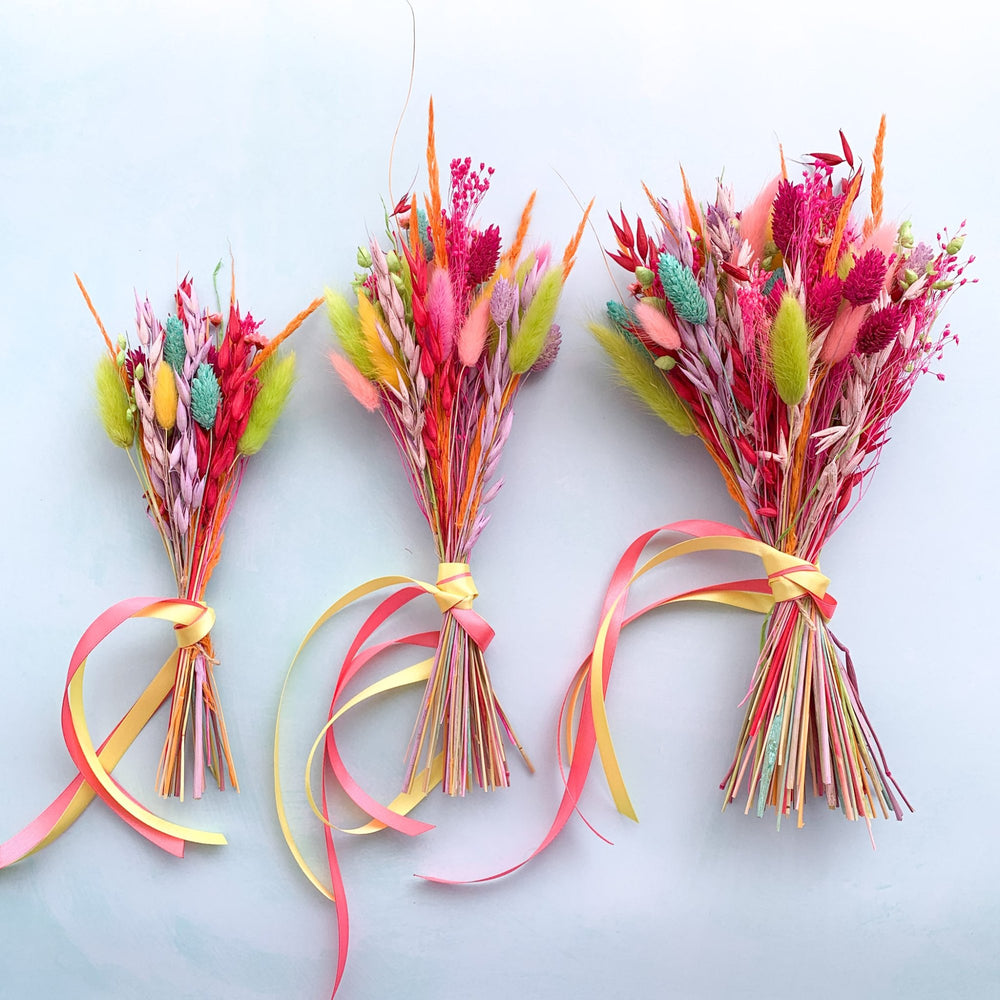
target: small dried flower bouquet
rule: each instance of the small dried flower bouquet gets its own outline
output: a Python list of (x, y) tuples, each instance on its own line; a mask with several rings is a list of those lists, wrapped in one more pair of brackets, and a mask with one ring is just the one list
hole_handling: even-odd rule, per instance
[(719, 185), (715, 202), (702, 209), (685, 182), (681, 205), (649, 196), (659, 223), (655, 236), (644, 225), (612, 220), (618, 246), (610, 256), (631, 275), (632, 304), (608, 303), (608, 323), (591, 327), (625, 383), (677, 432), (700, 437), (744, 516), (744, 531), (704, 521), (667, 526), (693, 537), (659, 552), (637, 571), (641, 550), (658, 532), (644, 534), (622, 559), (607, 596), (590, 674), (568, 795), (579, 788), (596, 744), (620, 810), (632, 814), (608, 733), (603, 696), (631, 581), (653, 566), (686, 553), (716, 548), (752, 553), (762, 560), (768, 577), (678, 595), (751, 608), (768, 615), (731, 768), (723, 783), (726, 804), (744, 795), (747, 809), (797, 815), (799, 826), (810, 789), (851, 819), (903, 814), (904, 804), (863, 706), (851, 657), (829, 626), (836, 605), (817, 566), (825, 544), (853, 507), (879, 460), (894, 415), (955, 336), (946, 328), (933, 334), (932, 325), (952, 291), (965, 283), (961, 234), (939, 233), (933, 244), (916, 240), (909, 225), (883, 221), (883, 119), (874, 150), (868, 213), (855, 216), (864, 174), (842, 134), (842, 153), (809, 155), (800, 178), (789, 177), (786, 165), (755, 201), (738, 211), (730, 191)]
[[(200, 306), (189, 277), (175, 291), (175, 312), (160, 322), (149, 299), (136, 300), (136, 344), (123, 335), (113, 343), (81, 283), (80, 287), (108, 346), (95, 372), (98, 407), (108, 437), (126, 452), (139, 480), (148, 516), (158, 530), (176, 582), (177, 599), (131, 598), (109, 609), (86, 631), (71, 659), (63, 710), (63, 729), (68, 749), (81, 774), (36, 821), (0, 849), (0, 866), (15, 860), (63, 833), (96, 794), (146, 838), (179, 855), (186, 841), (225, 843), (223, 836), (182, 827), (156, 817), (122, 789), (109, 772), (165, 699), (171, 700), (166, 735), (157, 775), (158, 794), (183, 796), (187, 774), (191, 772), (194, 798), (202, 795), (208, 770), (220, 788), (237, 782), (215, 677), (216, 660), (210, 633), (216, 615), (204, 600), (210, 577), (220, 557), (225, 526), (241, 485), (248, 458), (262, 448), (284, 406), (294, 378), (294, 354), (279, 355), (275, 349), (322, 301), (317, 300), (272, 341), (263, 336), (258, 322), (240, 310), (233, 291), (227, 317)], [(133, 617), (160, 618), (173, 623), (178, 648), (105, 742), (97, 749), (92, 742), (82, 704), (83, 671), (88, 654), (117, 626)]]
[[(356, 306), (339, 294), (327, 292), (330, 319), (344, 354), (333, 353), (332, 362), (349, 391), (366, 409), (379, 412), (396, 442), (413, 495), (432, 533), (439, 566), (434, 584), (399, 576), (381, 577), (357, 588), (328, 610), (309, 634), (348, 603), (387, 587), (397, 588), (372, 613), (352, 643), (337, 678), (327, 724), (313, 751), (325, 740), (324, 768), (373, 820), (358, 833), (387, 826), (411, 835), (430, 828), (404, 815), (439, 782), (448, 795), (462, 795), (475, 784), (487, 790), (510, 784), (505, 740), (520, 748), (493, 688), (484, 655), (494, 632), (472, 606), (478, 592), (469, 569), (473, 548), (489, 518), (486, 508), (502, 486), (497, 474), (502, 450), (511, 431), (514, 402), (526, 377), (547, 367), (556, 356), (561, 335), (554, 321), (561, 290), (573, 266), (586, 217), (560, 258), (553, 258), (547, 245), (525, 252), (534, 194), (528, 201), (513, 239), (505, 250), (498, 226), (482, 224), (475, 218), (494, 171), (467, 158), (451, 160), (448, 201), (441, 197), (431, 104), (427, 150), (429, 193), (421, 205), (415, 196), (400, 200), (387, 219), (387, 247), (374, 238), (357, 254), (362, 271), (355, 282)], [(388, 808), (373, 800), (351, 779), (339, 755), (332, 729), (336, 715), (373, 693), (403, 683), (425, 683), (424, 694), (407, 755), (402, 794)], [(307, 794), (325, 826), (333, 893), (312, 873), (296, 847), (283, 807), (276, 749), (275, 774), (279, 813), (288, 845), (312, 883), (337, 903), (341, 940), (338, 984), (346, 955), (347, 913), (324, 798)], [(342, 699), (347, 681), (380, 650), (399, 643), (434, 647), (429, 659), (375, 684), (351, 700)], [(365, 646), (367, 639), (405, 603), (425, 594), (433, 596), (443, 617), (438, 631)]]

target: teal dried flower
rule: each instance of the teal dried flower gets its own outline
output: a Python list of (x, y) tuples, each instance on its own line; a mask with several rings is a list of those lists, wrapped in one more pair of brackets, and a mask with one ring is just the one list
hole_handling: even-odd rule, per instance
[(708, 320), (708, 307), (693, 275), (677, 258), (668, 253), (660, 253), (658, 267), (660, 279), (667, 297), (680, 317), (692, 323), (703, 324)]
[(786, 279), (783, 267), (778, 267), (769, 276), (763, 288), (762, 293), (765, 296), (769, 296), (777, 283)]
[(636, 317), (621, 303), (615, 300), (611, 300), (606, 303), (606, 310), (609, 317), (615, 324), (619, 328), (626, 329), (639, 325)]
[(615, 300), (611, 300), (606, 303), (606, 311), (613, 323), (617, 332), (635, 347), (641, 348), (645, 353), (649, 353), (633, 331), (641, 326), (635, 314), (620, 302)]
[(186, 355), (183, 326), (179, 318), (175, 316), (169, 316), (165, 325), (165, 338), (163, 354), (164, 358), (173, 370), (177, 372), (181, 372)]
[(192, 380), (190, 390), (190, 412), (195, 421), (206, 430), (211, 430), (214, 425), (220, 397), (218, 380), (211, 365), (207, 363), (203, 363), (199, 366), (196, 374)]
[(429, 221), (426, 212), (422, 209), (417, 209), (417, 222), (419, 235), (422, 243), (426, 260), (430, 261), (434, 255), (434, 250), (433, 243), (429, 234)]

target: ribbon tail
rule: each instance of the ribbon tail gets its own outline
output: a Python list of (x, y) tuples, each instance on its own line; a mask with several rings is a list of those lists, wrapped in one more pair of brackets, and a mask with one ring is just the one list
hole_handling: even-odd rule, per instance
[[(204, 606), (182, 599), (156, 600), (136, 598), (115, 605), (92, 623), (78, 644), (71, 659), (63, 701), (62, 724), (65, 741), (71, 757), (86, 782), (119, 816), (140, 833), (174, 853), (175, 840), (218, 845), (227, 843), (223, 834), (181, 826), (155, 815), (140, 804), (113, 779), (95, 751), (87, 724), (83, 703), (83, 683), (86, 660), (97, 644), (126, 619), (136, 617), (151, 617), (164, 619), (185, 628), (203, 614)], [(172, 667), (178, 654), (176, 650), (168, 662)]]
[[(282, 686), (275, 722), (272, 768), (276, 811), (286, 845), (303, 874), (322, 895), (336, 903), (338, 896), (334, 889), (328, 888), (306, 860), (296, 840), (288, 818), (281, 777), (281, 738), (284, 707), (295, 666), (307, 646), (323, 626), (341, 611), (365, 597), (392, 586), (400, 586), (400, 590), (386, 598), (371, 612), (352, 642), (339, 672), (332, 699), (330, 716), (335, 718), (334, 708), (348, 682), (374, 655), (386, 648), (412, 640), (412, 644), (432, 646), (436, 643), (437, 631), (387, 642), (362, 652), (363, 643), (401, 607), (422, 594), (434, 594), (434, 586), (409, 577), (395, 575), (375, 578), (350, 590), (325, 610), (309, 629), (289, 663)], [(326, 823), (330, 820), (327, 815), (324, 821), (324, 835), (329, 838), (328, 857), (333, 850), (332, 834)], [(424, 796), (404, 798), (404, 804), (412, 808)], [(307, 796), (316, 802), (307, 782)], [(338, 904), (338, 922), (342, 904)]]
[(485, 651), (495, 636), (495, 631), (486, 621), (483, 617), (473, 610), (454, 607), (449, 612), (469, 635), (480, 650)]
[(349, 945), (349, 914), (344, 883), (333, 839), (333, 831), (330, 825), (326, 790), (324, 785), (322, 792), (322, 810), (324, 818), (324, 835), (327, 855), (328, 869), (333, 890), (330, 896), (335, 905), (338, 941), (338, 951), (335, 981), (331, 997), (336, 995), (346, 967)]
[[(54, 801), (23, 829), (0, 846), (0, 868), (4, 868), (50, 845), (71, 827), (97, 794), (79, 772)], [(160, 669), (154, 678), (100, 746), (96, 754), (98, 762), (111, 781), (110, 774), (137, 737), (169, 695), (173, 687), (175, 654)], [(117, 603), (87, 628), (75, 652), (91, 649), (127, 619), (134, 616), (171, 618), (170, 601), (141, 597)], [(178, 857), (183, 855), (185, 841), (181, 838), (149, 828), (116, 808), (117, 814), (158, 847)], [(115, 782), (123, 795), (129, 795)], [(63, 711), (67, 711), (65, 697)], [(179, 602), (185, 606), (191, 602)]]
[[(541, 842), (528, 857), (505, 870), (483, 877), (461, 881), (421, 874), (420, 879), (447, 884), (471, 884), (489, 881), (511, 874), (535, 858), (555, 840), (578, 807), (595, 751), (599, 752), (610, 789), (619, 811), (632, 819), (636, 818), (627, 794), (608, 725), (605, 699), (621, 630), (657, 608), (686, 601), (706, 601), (766, 614), (776, 606), (770, 578), (731, 581), (689, 590), (655, 601), (626, 617), (626, 605), (632, 584), (655, 567), (682, 555), (702, 551), (739, 551), (760, 557), (773, 552), (782, 565), (789, 563), (799, 572), (805, 570), (820, 578), (814, 567), (799, 563), (734, 527), (710, 521), (682, 521), (646, 532), (630, 545), (616, 567), (602, 605), (600, 624), (593, 651), (577, 672), (569, 688), (560, 717), (556, 743), (561, 746), (561, 733), (565, 724), (569, 770), (564, 775), (564, 790), (556, 815)], [(682, 532), (696, 537), (670, 546), (639, 566), (639, 559), (644, 548), (658, 533), (666, 531)], [(812, 595), (821, 611), (837, 604), (831, 597)], [(576, 737), (572, 738), (572, 719), (577, 702), (580, 706)], [(591, 825), (581, 814), (587, 826), (605, 840)]]

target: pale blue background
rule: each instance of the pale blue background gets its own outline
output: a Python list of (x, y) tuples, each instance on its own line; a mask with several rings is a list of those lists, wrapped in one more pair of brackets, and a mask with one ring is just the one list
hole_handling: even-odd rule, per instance
[[(720, 809), (718, 783), (728, 764), (760, 623), (748, 614), (692, 607), (658, 615), (624, 641), (609, 706), (618, 748), (642, 824), (620, 820), (596, 774), (587, 794), (588, 815), (617, 845), (607, 848), (578, 822), (529, 870), (489, 886), (455, 891), (414, 882), (414, 870), (472, 877), (517, 861), (543, 832), (560, 790), (553, 757), (554, 711), (589, 641), (603, 586), (618, 554), (641, 530), (682, 517), (736, 518), (718, 475), (697, 443), (672, 436), (615, 387), (582, 324), (613, 292), (596, 238), (589, 233), (559, 312), (566, 344), (556, 367), (524, 391), (503, 467), (509, 479), (475, 555), (482, 609), (499, 632), (490, 657), (497, 687), (540, 769), (533, 779), (516, 767), (510, 792), (426, 803), (419, 814), (439, 827), (414, 843), (393, 835), (343, 844), (353, 935), (345, 998), (864, 997), (984, 997), (998, 982), (996, 543), (997, 266), (996, 15), (970, 26), (980, 4), (679, 5), (511, 2), (499, 5), (418, 2), (415, 94), (396, 148), (395, 191), (421, 169), (427, 95), (436, 95), (440, 159), (468, 153), (497, 167), (483, 217), (511, 230), (524, 197), (538, 187), (535, 235), (563, 245), (579, 216), (560, 174), (581, 198), (597, 197), (599, 239), (612, 239), (601, 212), (619, 205), (648, 215), (639, 181), (666, 195), (679, 192), (678, 161), (704, 199), (721, 169), (745, 201), (775, 171), (778, 140), (789, 155), (836, 148), (838, 127), (868, 157), (880, 112), (887, 111), (886, 207), (924, 234), (967, 217), (981, 283), (957, 296), (946, 314), (963, 342), (946, 357), (947, 382), (925, 379), (900, 418), (869, 496), (823, 557), (840, 601), (838, 632), (853, 648), (866, 705), (916, 814), (876, 825), (877, 853), (863, 829), (811, 802), (804, 831)], [(80, 272), (112, 332), (131, 325), (133, 287), (167, 309), (173, 281), (189, 270), (204, 291), (219, 257), (235, 254), (240, 300), (274, 332), (329, 282), (347, 287), (358, 242), (380, 228), (389, 144), (408, 84), (410, 15), (403, 3), (185, 3), (6, 3), (0, 16), (0, 328), (4, 674), (0, 711), (0, 837), (14, 833), (72, 776), (58, 726), (67, 657), (88, 621), (118, 598), (169, 591), (169, 574), (125, 459), (106, 441), (93, 408), (92, 371), (102, 345), (71, 278)], [(380, 572), (434, 573), (432, 550), (384, 427), (347, 397), (328, 368), (326, 320), (318, 314), (294, 338), (302, 376), (274, 440), (250, 467), (213, 585), (223, 697), (244, 791), (164, 806), (166, 813), (228, 834), (226, 849), (192, 849), (183, 863), (162, 855), (96, 806), (56, 846), (0, 875), (0, 997), (324, 998), (336, 965), (332, 910), (301, 877), (281, 842), (270, 794), (271, 727), (284, 664), (313, 617), (347, 587)], [(138, 623), (93, 660), (87, 698), (95, 730), (105, 731), (170, 650), (164, 628)], [(393, 792), (416, 701), (403, 697), (343, 727), (352, 762), (385, 795)], [(330, 665), (357, 617), (333, 630), (305, 665), (293, 712), (303, 728), (288, 750), (297, 761), (322, 718)], [(162, 734), (159, 718), (116, 772), (137, 793), (149, 793)], [(293, 817), (318, 857), (319, 833), (302, 803), (295, 764)], [(707, 581), (730, 564), (689, 566)]]

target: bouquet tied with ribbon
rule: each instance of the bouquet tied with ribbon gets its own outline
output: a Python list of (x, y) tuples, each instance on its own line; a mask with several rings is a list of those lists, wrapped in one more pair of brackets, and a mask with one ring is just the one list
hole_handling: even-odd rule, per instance
[[(79, 775), (51, 806), (15, 838), (0, 847), (0, 867), (41, 848), (69, 827), (96, 793), (126, 822), (159, 846), (180, 856), (186, 841), (225, 844), (223, 835), (181, 827), (157, 817), (127, 793), (109, 773), (164, 700), (170, 701), (167, 730), (156, 779), (158, 794), (184, 796), (187, 773), (191, 772), (194, 798), (202, 796), (208, 771), (222, 790), (227, 782), (238, 788), (214, 667), (218, 663), (210, 636), (216, 614), (204, 600), (212, 571), (220, 559), (225, 526), (241, 485), (248, 459), (263, 446), (284, 406), (294, 379), (294, 354), (279, 355), (277, 348), (321, 302), (317, 300), (270, 342), (250, 314), (241, 313), (233, 292), (227, 316), (201, 308), (189, 276), (175, 289), (175, 312), (160, 322), (149, 299), (136, 299), (136, 342), (123, 335), (113, 343), (78, 277), (78, 283), (108, 348), (96, 368), (96, 395), (101, 420), (111, 441), (125, 451), (138, 478), (149, 519), (157, 528), (176, 583), (177, 598), (130, 598), (111, 607), (92, 624), (81, 639), (71, 660), (63, 706), (63, 733)], [(129, 618), (157, 618), (173, 623), (177, 649), (103, 744), (95, 748), (85, 717), (81, 692), (87, 657), (105, 637)]]
[[(700, 520), (684, 522), (644, 534), (623, 557), (608, 592), (593, 657), (581, 673), (586, 695), (571, 787), (597, 745), (619, 810), (634, 816), (613, 751), (603, 697), (631, 582), (655, 566), (685, 554), (712, 549), (745, 552), (761, 558), (767, 578), (704, 588), (657, 601), (708, 600), (756, 610), (768, 616), (732, 764), (722, 784), (726, 804), (745, 796), (746, 811), (794, 813), (801, 827), (805, 800), (811, 789), (851, 820), (902, 814), (906, 800), (895, 783), (862, 702), (851, 656), (829, 626), (836, 605), (818, 563), (828, 539), (852, 510), (888, 439), (891, 420), (922, 376), (933, 371), (954, 334), (931, 329), (948, 296), (966, 281), (960, 253), (965, 236), (942, 231), (933, 242), (917, 241), (908, 222), (899, 225), (883, 220), (883, 117), (873, 155), (868, 212), (858, 213), (864, 173), (842, 133), (842, 152), (807, 156), (800, 178), (788, 177), (787, 164), (755, 200), (738, 212), (732, 192), (719, 184), (715, 202), (700, 208), (684, 179), (684, 202), (675, 204), (648, 194), (659, 224), (655, 233), (621, 216), (613, 259), (631, 275), (631, 304), (608, 303), (608, 321), (591, 327), (625, 384), (675, 431), (700, 437), (744, 516), (744, 531)], [(639, 566), (640, 552), (662, 530), (690, 535)]]
[[(489, 518), (487, 507), (499, 491), (498, 462), (511, 430), (516, 397), (527, 376), (549, 367), (559, 350), (560, 332), (554, 321), (561, 290), (573, 266), (587, 214), (560, 259), (546, 245), (529, 252), (525, 248), (535, 196), (528, 198), (512, 241), (504, 248), (499, 227), (476, 219), (494, 170), (467, 158), (450, 161), (448, 192), (441, 197), (431, 102), (427, 150), (429, 191), (421, 203), (415, 194), (400, 200), (386, 217), (387, 245), (374, 238), (359, 250), (354, 303), (330, 290), (326, 296), (330, 319), (342, 351), (330, 355), (335, 369), (356, 401), (383, 418), (397, 446), (414, 498), (432, 533), (439, 565), (434, 583), (403, 576), (382, 576), (352, 590), (327, 610), (306, 637), (303, 647), (323, 623), (353, 602), (385, 588), (392, 588), (356, 634), (338, 674), (327, 721), (307, 762), (306, 790), (311, 806), (324, 825), (332, 889), (314, 874), (295, 843), (284, 808), (279, 770), (281, 708), (276, 732), (275, 782), (279, 816), (289, 848), (313, 885), (336, 903), (340, 936), (338, 985), (347, 955), (348, 916), (327, 807), (325, 776), (329, 773), (372, 821), (347, 833), (369, 833), (388, 827), (413, 836), (432, 828), (405, 815), (439, 783), (448, 795), (464, 795), (473, 784), (488, 790), (510, 784), (505, 741), (513, 743), (528, 762), (493, 688), (484, 655), (495, 633), (472, 604), (479, 593), (470, 569), (473, 549)], [(334, 722), (344, 712), (377, 693), (416, 682), (425, 688), (406, 757), (403, 792), (387, 807), (366, 793), (347, 771), (334, 739)], [(374, 632), (404, 605), (422, 595), (432, 596), (443, 618), (437, 630), (365, 645)], [(429, 647), (429, 658), (378, 681), (348, 700), (344, 695), (348, 682), (380, 652), (399, 645)], [(309, 770), (317, 751), (323, 761), (322, 800), (310, 790)]]

